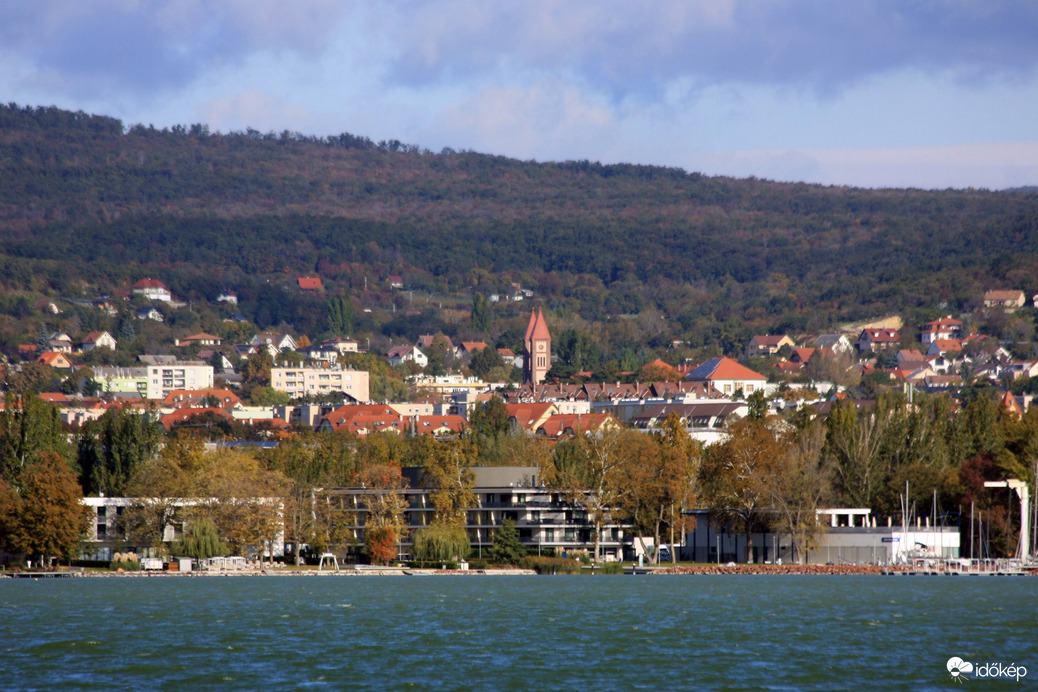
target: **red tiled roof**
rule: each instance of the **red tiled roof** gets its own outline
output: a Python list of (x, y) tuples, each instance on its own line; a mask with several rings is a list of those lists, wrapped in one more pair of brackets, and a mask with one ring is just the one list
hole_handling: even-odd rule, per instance
[(139, 280), (131, 287), (135, 289), (154, 288), (160, 288), (168, 290), (168, 287), (160, 281), (149, 278)]
[(962, 341), (951, 339), (938, 339), (933, 342), (933, 344), (940, 352), (953, 351), (962, 351)]
[(766, 377), (740, 364), (731, 358), (722, 357), (712, 359), (694, 369), (688, 374), (687, 379), (695, 381), (734, 380), (750, 380), (767, 381)]
[(322, 282), (319, 277), (299, 277), (297, 279), (298, 287), (303, 290), (319, 290), (323, 288)]
[(159, 422), (162, 427), (168, 431), (176, 424), (185, 422), (194, 416), (202, 415), (206, 413), (213, 413), (229, 421), (233, 420), (232, 415), (222, 408), (213, 408), (182, 408), (160, 417)]
[(585, 414), (557, 414), (550, 417), (537, 429), (537, 433), (545, 435), (550, 438), (554, 439), (568, 433), (578, 434), (584, 432), (593, 432), (599, 430), (611, 421), (615, 422), (614, 416), (607, 413), (587, 413)]

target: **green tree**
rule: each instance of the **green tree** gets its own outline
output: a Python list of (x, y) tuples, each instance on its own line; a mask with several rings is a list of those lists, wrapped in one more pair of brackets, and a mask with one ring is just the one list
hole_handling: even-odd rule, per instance
[(52, 452), (68, 462), (72, 457), (68, 436), (63, 429), (58, 408), (31, 393), (26, 393), (20, 399), (9, 393), (6, 398), (4, 408), (0, 413), (0, 476), (16, 486), (23, 471), (39, 463), (46, 452)]
[(489, 559), (495, 563), (515, 565), (526, 555), (526, 550), (520, 541), (515, 521), (506, 517), (500, 527), (495, 530), (493, 536), (493, 542), (488, 552)]
[(443, 334), (437, 334), (434, 338), (427, 351), (428, 364), (426, 367), (426, 373), (436, 376), (440, 376), (446, 374), (453, 364), (454, 357), (448, 341)]
[(220, 540), (215, 524), (209, 518), (202, 517), (187, 524), (182, 539), (173, 543), (172, 554), (179, 556), (187, 557), (197, 560), (205, 560), (209, 558), (228, 555), (230, 551), (225, 543)]
[(471, 315), (472, 323), (474, 329), (484, 334), (489, 333), (491, 324), (491, 316), (487, 299), (481, 292), (476, 291), (473, 296)]
[(499, 368), (504, 368), (505, 363), (500, 353), (495, 349), (488, 346), (476, 352), (472, 357), (470, 361), (469, 366), (473, 373), (479, 377), (484, 379), (488, 378), (492, 371)]
[(58, 390), (61, 381), (53, 367), (40, 362), (30, 361), (21, 365), (21, 370), (8, 376), (8, 391), (12, 393), (39, 393)]
[(94, 496), (101, 494), (112, 496), (125, 496), (128, 482), (138, 467), (157, 453), (161, 438), (161, 427), (153, 420), (150, 412), (138, 413), (114, 406), (99, 418), (83, 424), (78, 437), (77, 452), (81, 482), (87, 495)]
[(886, 469), (880, 451), (891, 415), (889, 408), (880, 398), (872, 410), (859, 412), (851, 402), (835, 402), (827, 420), (826, 453), (832, 461), (840, 499), (846, 506), (871, 508), (876, 493), (883, 483)]
[(470, 554), (471, 546), (467, 533), (462, 527), (434, 523), (426, 527), (417, 530), (414, 535), (412, 550), (413, 557), (421, 563), (430, 562), (437, 562), (442, 563), (466, 558)]
[(326, 318), (327, 332), (328, 336), (352, 336), (354, 329), (355, 309), (351, 300), (348, 295), (338, 295), (331, 298), (328, 302), (326, 308), (327, 313)]

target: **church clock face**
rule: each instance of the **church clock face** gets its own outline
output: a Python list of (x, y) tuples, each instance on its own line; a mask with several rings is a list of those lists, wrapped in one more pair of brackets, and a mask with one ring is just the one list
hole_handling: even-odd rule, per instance
[(538, 343), (536, 347), (537, 351), (544, 351), (546, 345), (543, 343)]

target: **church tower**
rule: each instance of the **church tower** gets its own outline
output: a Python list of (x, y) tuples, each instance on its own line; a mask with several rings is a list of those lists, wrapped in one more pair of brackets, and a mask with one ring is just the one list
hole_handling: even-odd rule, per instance
[(524, 339), (525, 352), (524, 357), (524, 383), (538, 385), (542, 383), (551, 366), (551, 336), (541, 309), (535, 312), (531, 310), (531, 315)]

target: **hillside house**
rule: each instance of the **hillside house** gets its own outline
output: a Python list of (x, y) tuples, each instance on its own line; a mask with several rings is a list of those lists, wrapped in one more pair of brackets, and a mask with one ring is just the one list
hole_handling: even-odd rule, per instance
[(890, 329), (880, 329), (868, 328), (863, 330), (859, 336), (857, 343), (858, 350), (862, 353), (869, 352), (879, 352), (898, 347), (900, 343), (901, 334), (898, 330)]
[(151, 300), (157, 300), (169, 303), (172, 302), (172, 295), (170, 290), (163, 282), (150, 278), (138, 280), (131, 288), (132, 293), (140, 295)]
[(752, 337), (746, 349), (746, 355), (750, 357), (757, 356), (776, 355), (783, 346), (787, 346), (791, 348), (795, 347), (795, 342), (787, 335), (758, 335)]
[(150, 320), (158, 322), (163, 322), (164, 320), (162, 313), (152, 306), (146, 306), (135, 311), (135, 318), (139, 320)]
[(42, 353), (36, 358), (36, 362), (49, 366), (55, 369), (70, 370), (74, 367), (66, 354), (56, 351), (48, 351)]
[(925, 345), (930, 344), (937, 340), (961, 339), (963, 335), (963, 323), (948, 316), (933, 321), (923, 326), (920, 332), (920, 341)]
[(260, 347), (268, 346), (268, 350), (273, 350), (272, 356), (276, 354), (286, 350), (295, 351), (298, 347), (296, 340), (289, 334), (282, 334), (277, 332), (265, 331), (254, 336), (250, 343), (255, 346)]
[(1019, 290), (990, 290), (984, 293), (984, 306), (990, 308), (1001, 308), (1008, 312), (1012, 312), (1025, 304), (1025, 296), (1023, 291)]
[(387, 355), (390, 364), (394, 366), (410, 362), (414, 363), (418, 366), (423, 368), (428, 365), (428, 357), (416, 346), (407, 344), (403, 344), (390, 349)]
[(115, 351), (117, 343), (115, 339), (105, 330), (100, 332), (90, 332), (81, 344), (81, 350), (85, 352), (99, 348), (107, 348)]
[(181, 339), (175, 339), (174, 344), (179, 347), (186, 347), (195, 345), (204, 346), (218, 346), (222, 344), (222, 340), (220, 337), (206, 333), (197, 333)]

